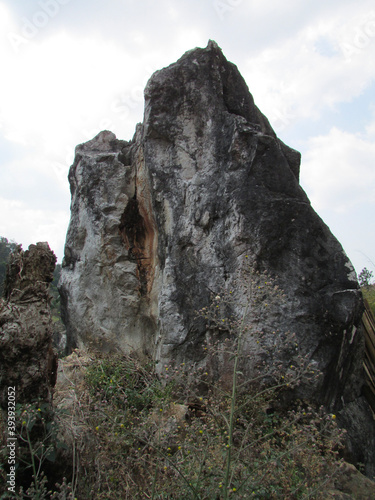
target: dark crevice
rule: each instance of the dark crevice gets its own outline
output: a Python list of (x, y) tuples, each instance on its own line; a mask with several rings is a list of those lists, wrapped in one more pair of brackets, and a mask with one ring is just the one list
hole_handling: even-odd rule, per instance
[(140, 295), (145, 296), (150, 290), (152, 285), (153, 273), (152, 259), (153, 251), (153, 230), (152, 226), (141, 214), (136, 189), (134, 196), (128, 203), (121, 218), (119, 228), (120, 233), (128, 252), (129, 259), (137, 262), (137, 276), (139, 280), (140, 288)]

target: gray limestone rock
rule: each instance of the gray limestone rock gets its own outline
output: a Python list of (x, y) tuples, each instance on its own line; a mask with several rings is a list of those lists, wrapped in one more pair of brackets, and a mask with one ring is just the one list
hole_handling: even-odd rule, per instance
[[(363, 336), (359, 328), (362, 312), (362, 300), (354, 270), (340, 244), (315, 212), (299, 183), (300, 154), (279, 140), (266, 118), (258, 109), (237, 67), (226, 60), (215, 42), (209, 42), (207, 48), (191, 50), (173, 65), (154, 73), (145, 90), (144, 122), (138, 126), (131, 142), (119, 141), (112, 132), (105, 131), (78, 147), (69, 175), (72, 196), (70, 225), (68, 229), (60, 288), (70, 347), (92, 345), (103, 350), (136, 350), (163, 363), (189, 361), (204, 365), (205, 359), (201, 345), (207, 334), (205, 321), (196, 318), (196, 311), (210, 303), (211, 297), (223, 288), (242, 291), (235, 283), (246, 255), (257, 270), (276, 276), (285, 294), (285, 301), (274, 304), (258, 323), (266, 343), (270, 343), (274, 331), (294, 332), (304, 355), (324, 376), (299, 388), (299, 396), (325, 405), (336, 412), (360, 396), (362, 381)], [(290, 352), (279, 354), (283, 363), (288, 363)], [(240, 315), (239, 309), (234, 306), (230, 314)]]

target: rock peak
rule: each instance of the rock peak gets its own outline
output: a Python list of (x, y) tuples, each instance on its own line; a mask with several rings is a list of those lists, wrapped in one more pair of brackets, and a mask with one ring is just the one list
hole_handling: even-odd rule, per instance
[(218, 46), (217, 42), (211, 39), (209, 39), (208, 43), (206, 48), (212, 50), (220, 50), (218, 51), (222, 52), (221, 48)]
[[(186, 94), (185, 101), (191, 99), (190, 94), (196, 94), (201, 88), (202, 100), (192, 99), (198, 106), (211, 106), (216, 110), (222, 108), (231, 113), (241, 116), (251, 123), (257, 124), (264, 133), (276, 136), (268, 121), (255, 105), (246, 83), (236, 66), (227, 60), (216, 42), (210, 40), (206, 48), (197, 48), (187, 52), (175, 63), (155, 73), (151, 78), (146, 88), (146, 104), (148, 95), (152, 91), (154, 101), (161, 83), (170, 98), (177, 98), (178, 94), (182, 96)], [(215, 102), (202, 102), (206, 97), (215, 98)]]
[[(360, 327), (362, 308), (359, 287), (353, 275), (353, 268), (341, 246), (312, 208), (299, 182), (300, 153), (280, 142), (266, 118), (256, 106), (245, 81), (235, 65), (228, 62), (215, 42), (210, 41), (205, 49), (195, 49), (186, 53), (175, 63), (155, 73), (146, 85), (144, 119), (131, 142), (119, 141), (107, 130), (79, 148), (69, 174), (72, 194), (71, 220), (67, 235), (61, 282), (63, 313), (71, 346), (94, 345), (103, 350), (136, 350), (163, 363), (189, 361), (204, 366), (206, 362), (201, 342), (211, 334), (203, 320), (197, 320), (196, 311), (209, 304), (212, 292), (234, 289), (246, 254), (256, 269), (278, 276), (279, 286), (285, 291), (285, 302), (272, 304), (259, 324), (265, 344), (273, 345), (275, 331), (294, 332), (305, 356), (324, 376), (299, 388), (299, 396), (337, 410), (360, 397), (363, 342)], [(276, 356), (283, 363), (291, 362), (286, 352)], [(226, 369), (221, 366), (215, 376), (220, 379)], [(241, 313), (235, 305), (231, 312), (235, 317)], [(262, 353), (252, 350), (254, 360)]]

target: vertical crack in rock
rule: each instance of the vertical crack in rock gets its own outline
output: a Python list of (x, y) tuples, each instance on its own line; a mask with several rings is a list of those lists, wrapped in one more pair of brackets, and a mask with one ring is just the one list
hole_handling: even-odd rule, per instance
[[(152, 223), (141, 215), (139, 203), (136, 192), (133, 198), (129, 201), (121, 218), (119, 229), (127, 250), (130, 259), (134, 259), (137, 264), (137, 274), (140, 284), (140, 293), (143, 297), (151, 292), (154, 275), (154, 270), (153, 263), (155, 251), (153, 246), (154, 240), (154, 231)], [(143, 210), (143, 213), (148, 213)]]

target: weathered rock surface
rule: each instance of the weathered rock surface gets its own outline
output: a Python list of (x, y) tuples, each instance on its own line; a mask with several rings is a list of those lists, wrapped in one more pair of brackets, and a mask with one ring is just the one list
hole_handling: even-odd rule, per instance
[(56, 381), (57, 371), (57, 358), (52, 348), (52, 333), (53, 329), (50, 313), (49, 283), (52, 281), (56, 258), (47, 243), (37, 243), (24, 252), (20, 245), (15, 252), (10, 255), (4, 290), (5, 298), (0, 300), (0, 370), (1, 406), (7, 409), (7, 390), (9, 386), (15, 387), (17, 403), (24, 403), (34, 401), (51, 402), (52, 391)]
[(326, 499), (333, 498), (337, 500), (370, 500), (374, 498), (375, 486), (375, 482), (370, 480), (361, 474), (353, 465), (343, 462), (341, 465), (338, 475), (333, 478), (334, 489), (326, 488)]
[(275, 330), (295, 332), (304, 355), (324, 376), (300, 388), (300, 396), (323, 404), (337, 412), (360, 397), (362, 378), (363, 338), (359, 328), (362, 311), (362, 301), (354, 270), (340, 244), (314, 211), (299, 183), (300, 154), (280, 141), (258, 108), (236, 66), (228, 62), (213, 41), (206, 48), (189, 51), (176, 63), (154, 74), (146, 86), (144, 122), (138, 126), (133, 141), (119, 141), (112, 132), (103, 131), (91, 141), (77, 147), (75, 159), (69, 174), (72, 197), (70, 226), (68, 230), (60, 288), (70, 347), (92, 344), (103, 349), (138, 350), (163, 362), (192, 360), (204, 364), (204, 352), (200, 347), (206, 333), (205, 322), (196, 318), (196, 311), (210, 302), (211, 292), (233, 288), (246, 253), (256, 268), (278, 276), (278, 281), (286, 296), (285, 302), (276, 303), (259, 325), (267, 342)]

